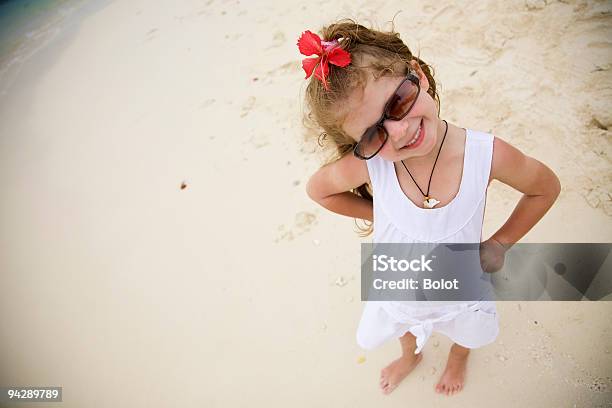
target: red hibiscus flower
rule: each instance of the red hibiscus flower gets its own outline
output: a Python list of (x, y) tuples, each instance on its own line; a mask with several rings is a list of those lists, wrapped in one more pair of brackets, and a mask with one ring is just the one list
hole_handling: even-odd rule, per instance
[(302, 66), (306, 74), (305, 79), (309, 78), (314, 71), (315, 76), (323, 83), (325, 89), (328, 90), (328, 85), (327, 78), (329, 74), (329, 63), (341, 67), (347, 66), (351, 61), (351, 57), (349, 53), (340, 47), (337, 40), (329, 42), (322, 41), (318, 35), (306, 30), (299, 38), (297, 43), (300, 53), (307, 56), (318, 55), (314, 58), (305, 58), (302, 62)]

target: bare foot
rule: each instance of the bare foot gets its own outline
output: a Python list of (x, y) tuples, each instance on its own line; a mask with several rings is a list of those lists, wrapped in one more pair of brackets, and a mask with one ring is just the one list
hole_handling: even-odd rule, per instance
[(380, 386), (384, 394), (390, 394), (399, 384), (416, 366), (422, 360), (422, 353), (418, 354), (406, 354), (391, 363), (381, 371), (380, 382)]
[(435, 388), (436, 392), (448, 395), (452, 395), (462, 390), (464, 384), (467, 361), (470, 349), (454, 344), (451, 348), (445, 370)]

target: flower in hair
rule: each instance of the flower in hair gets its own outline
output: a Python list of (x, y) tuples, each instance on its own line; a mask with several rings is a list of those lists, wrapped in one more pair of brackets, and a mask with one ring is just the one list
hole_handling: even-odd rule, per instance
[(302, 60), (302, 66), (306, 74), (305, 80), (313, 74), (322, 82), (325, 89), (328, 90), (328, 83), (327, 78), (329, 74), (329, 63), (341, 67), (347, 66), (351, 61), (350, 53), (340, 47), (338, 40), (329, 41), (322, 41), (318, 35), (307, 30), (300, 37), (297, 43), (300, 53), (306, 56), (316, 55), (316, 58), (306, 58)]

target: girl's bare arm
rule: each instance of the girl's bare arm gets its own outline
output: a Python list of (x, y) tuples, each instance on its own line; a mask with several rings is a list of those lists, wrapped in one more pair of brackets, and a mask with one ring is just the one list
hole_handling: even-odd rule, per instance
[(370, 182), (366, 162), (358, 159), (351, 154), (348, 154), (339, 160), (322, 167), (310, 178), (306, 186), (307, 193), (310, 198), (325, 208), (333, 212), (350, 217), (373, 221), (373, 211), (372, 202), (353, 194), (350, 190)]
[(535, 159), (525, 155), (517, 149), (499, 138), (495, 137), (491, 173), (490, 179), (496, 179), (516, 189), (524, 194), (505, 223), (491, 238), (508, 248), (519, 240), (541, 219), (554, 203), (560, 192), (561, 187), (558, 177), (547, 166)]

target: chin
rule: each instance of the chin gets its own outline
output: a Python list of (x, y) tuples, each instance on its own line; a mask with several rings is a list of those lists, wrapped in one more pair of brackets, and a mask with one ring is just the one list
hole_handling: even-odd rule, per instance
[(433, 138), (426, 136), (421, 145), (414, 150), (409, 150), (407, 154), (404, 154), (404, 159), (407, 159), (429, 155), (434, 147), (433, 143), (432, 145)]

